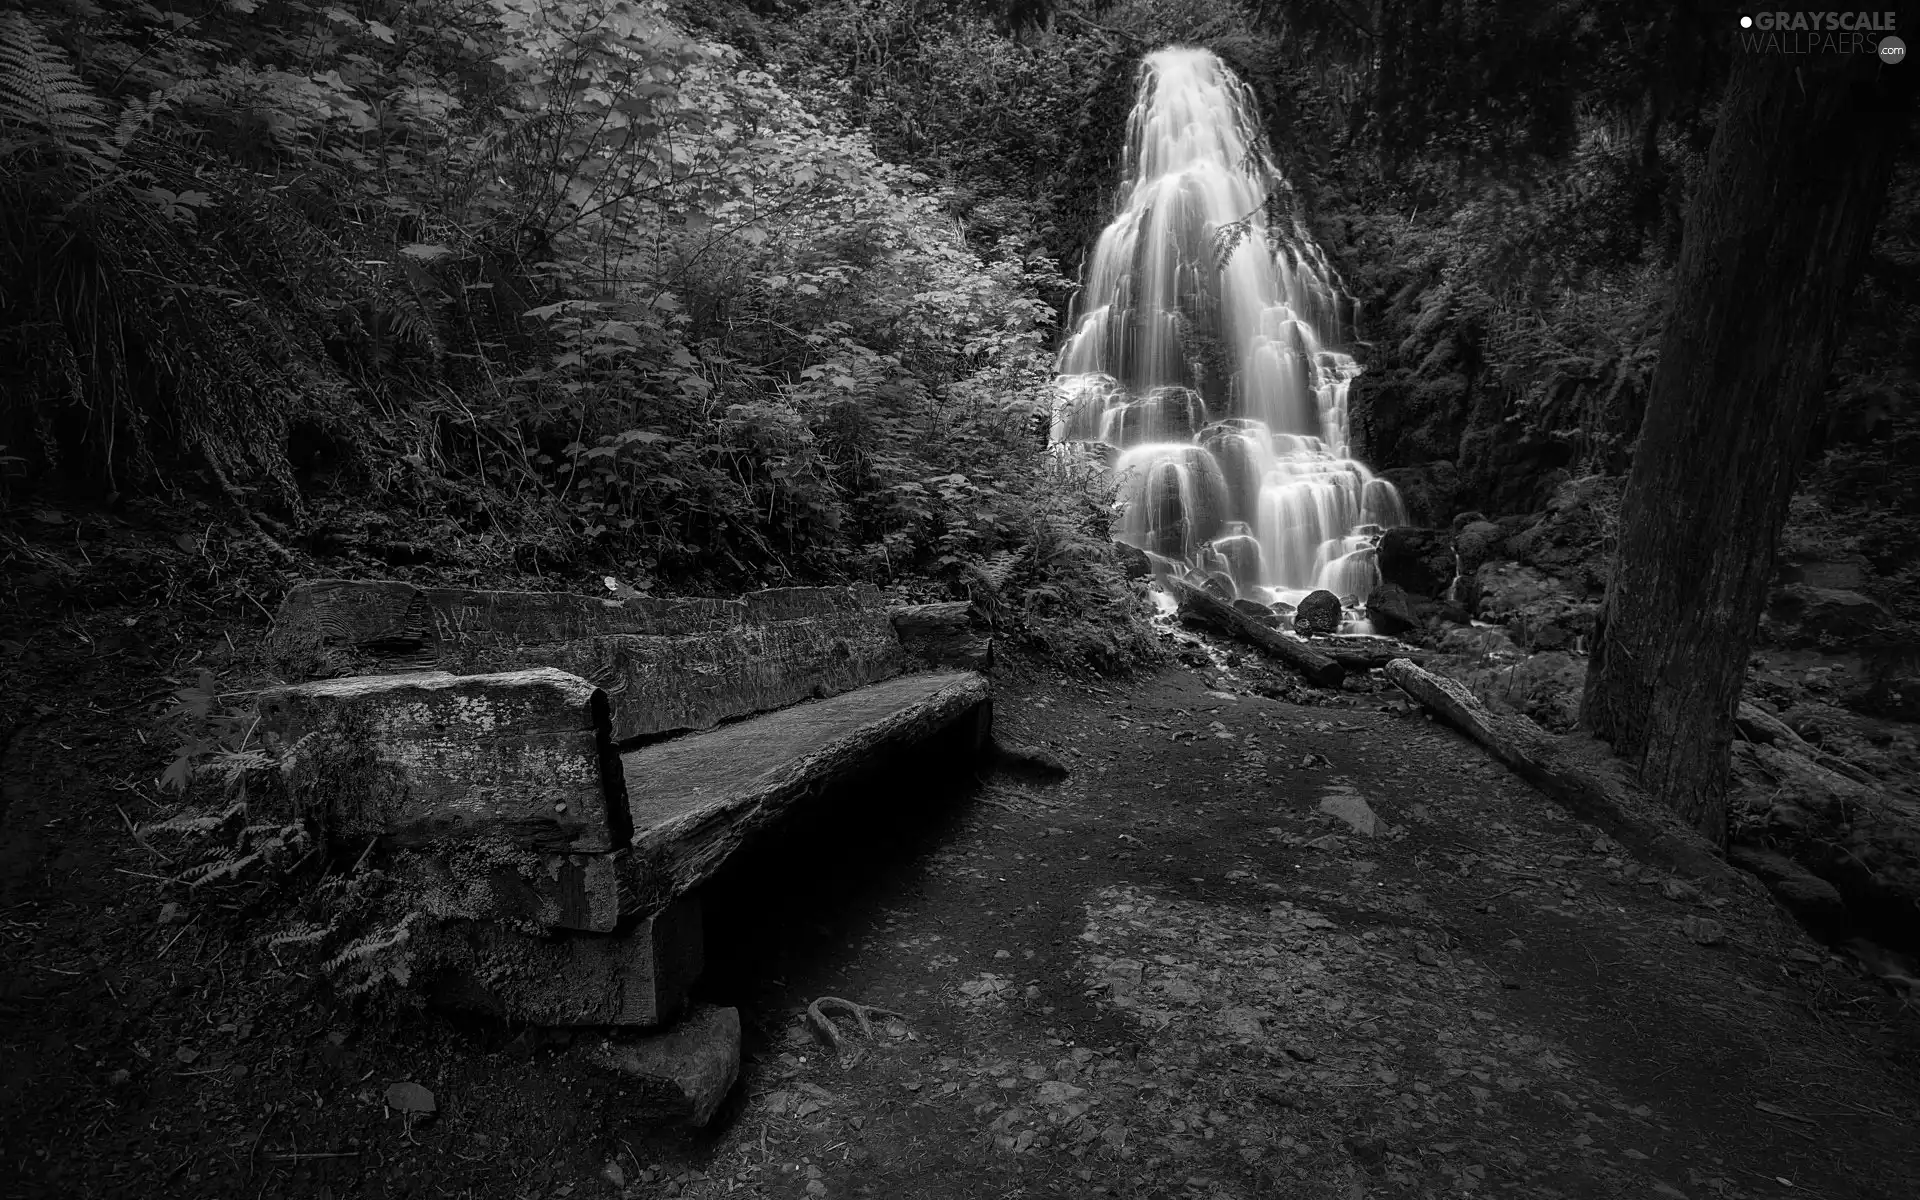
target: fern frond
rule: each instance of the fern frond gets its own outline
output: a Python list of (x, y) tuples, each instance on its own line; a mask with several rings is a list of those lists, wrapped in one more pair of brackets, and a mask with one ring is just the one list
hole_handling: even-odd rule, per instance
[(115, 121), (113, 130), (108, 140), (112, 156), (123, 154), (163, 110), (213, 90), (216, 85), (213, 80), (189, 79), (130, 102), (121, 111)]
[(42, 131), (63, 147), (79, 148), (75, 143), (96, 138), (106, 129), (106, 105), (76, 74), (65, 52), (44, 35), (37, 25), (20, 13), (0, 14), (0, 125), (22, 126)]
[(1002, 588), (1025, 555), (1025, 547), (996, 552), (981, 563), (978, 569), (983, 578), (996, 590)]

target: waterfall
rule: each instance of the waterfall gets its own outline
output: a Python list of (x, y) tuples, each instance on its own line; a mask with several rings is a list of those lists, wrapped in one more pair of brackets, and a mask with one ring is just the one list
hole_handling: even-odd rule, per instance
[(1398, 493), (1348, 454), (1347, 394), (1359, 364), (1327, 344), (1347, 336), (1353, 310), (1322, 253), (1292, 210), (1290, 190), (1260, 130), (1252, 91), (1208, 50), (1168, 47), (1146, 57), (1129, 123), (1119, 209), (1088, 258), (1070, 334), (1059, 352), (1053, 442), (1096, 442), (1114, 448), (1120, 516), (1116, 538), (1154, 555), (1157, 567), (1248, 599), (1294, 601), (1320, 587), (1359, 603), (1375, 585), (1374, 546), (1382, 529), (1406, 520)]

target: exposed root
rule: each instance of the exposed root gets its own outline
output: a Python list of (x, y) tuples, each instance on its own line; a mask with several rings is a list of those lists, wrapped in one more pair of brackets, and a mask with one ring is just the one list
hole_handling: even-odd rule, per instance
[(816, 1039), (837, 1053), (845, 1053), (845, 1036), (825, 1011), (829, 1007), (837, 1007), (854, 1017), (863, 1035), (870, 1038), (874, 1035), (870, 1016), (890, 1017), (904, 1020), (903, 1015), (894, 1011), (867, 1005), (832, 996), (825, 996), (810, 1002), (805, 1015), (806, 1023)]

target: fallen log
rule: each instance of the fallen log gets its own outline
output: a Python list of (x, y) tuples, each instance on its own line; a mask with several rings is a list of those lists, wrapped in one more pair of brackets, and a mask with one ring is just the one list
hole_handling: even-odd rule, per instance
[(1709, 841), (1626, 778), (1624, 765), (1603, 744), (1584, 736), (1554, 737), (1524, 718), (1496, 714), (1485, 707), (1462, 683), (1432, 673), (1405, 659), (1390, 662), (1384, 670), (1386, 678), (1450, 725), (1471, 737), (1526, 781), (1637, 854), (1673, 870), (1745, 890), (1750, 886), (1746, 876), (1723, 861)]
[(1183, 616), (1254, 645), (1286, 663), (1310, 681), (1324, 687), (1339, 688), (1347, 671), (1335, 658), (1263, 625), (1210, 594), (1177, 580), (1167, 582)]
[(1400, 647), (1376, 648), (1347, 645), (1321, 645), (1309, 642), (1308, 647), (1323, 653), (1349, 671), (1367, 671), (1384, 669), (1391, 661), (1406, 660), (1424, 666), (1427, 656)]

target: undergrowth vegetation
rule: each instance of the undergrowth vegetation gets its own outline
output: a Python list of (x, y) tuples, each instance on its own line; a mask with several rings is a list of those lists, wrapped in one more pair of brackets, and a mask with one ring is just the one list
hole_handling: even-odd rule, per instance
[(974, 596), (1002, 616), (1004, 631), (1114, 669), (1148, 645), (1107, 547), (1099, 479), (1053, 469), (1035, 430), (1045, 408), (1058, 269), (1017, 235), (971, 246), (949, 211), (944, 182), (878, 156), (868, 136), (830, 108), (814, 111), (728, 46), (694, 37), (649, 0), (368, 2), (350, 8), (286, 0), (192, 0), (106, 9), (81, 0), (46, 0), (0, 18), (0, 378), (6, 487), (24, 490), (60, 472), (122, 494), (204, 476), (278, 554), (312, 553), (336, 572), (426, 564), (469, 577), (515, 570), (574, 582), (608, 572), (638, 590), (716, 590), (862, 576), (909, 594)]

